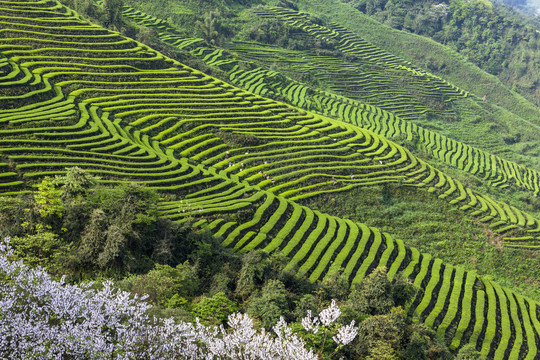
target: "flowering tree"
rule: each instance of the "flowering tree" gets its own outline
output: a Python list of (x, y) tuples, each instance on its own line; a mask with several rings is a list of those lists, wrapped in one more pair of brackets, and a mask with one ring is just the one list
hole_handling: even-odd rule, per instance
[[(11, 261), (12, 250), (7, 239), (0, 243), (0, 357), (14, 359), (169, 359), (173, 358), (192, 359), (288, 359), (311, 360), (319, 359), (321, 355), (306, 347), (304, 340), (295, 335), (282, 318), (273, 328), (275, 335), (255, 328), (253, 320), (246, 315), (238, 313), (229, 316), (228, 327), (206, 327), (197, 320), (195, 324), (183, 322), (176, 323), (171, 319), (157, 319), (146, 315), (150, 306), (144, 299), (123, 291), (115, 290), (110, 282), (105, 282), (101, 290), (93, 290), (90, 284), (74, 285), (66, 284), (63, 279), (57, 282), (41, 267), (32, 269), (21, 261)], [(325, 329), (341, 315), (339, 309), (333, 301), (331, 306), (320, 313), (318, 317), (312, 318), (310, 313), (302, 322), (305, 330), (315, 332)], [(355, 338), (357, 331), (353, 324), (341, 327), (333, 338), (337, 345), (336, 352)]]

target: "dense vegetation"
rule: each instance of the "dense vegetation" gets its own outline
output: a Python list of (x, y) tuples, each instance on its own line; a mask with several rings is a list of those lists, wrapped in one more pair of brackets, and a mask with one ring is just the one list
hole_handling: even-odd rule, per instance
[[(221, 324), (229, 314), (242, 309), (268, 329), (283, 315), (305, 337), (298, 322), (308, 310), (319, 311), (336, 298), (344, 311), (343, 321), (356, 320), (360, 337), (346, 356), (361, 359), (489, 358), (533, 359), (537, 356), (539, 321), (536, 284), (540, 225), (536, 196), (540, 191), (534, 105), (497, 83), (497, 91), (508, 96), (489, 101), (393, 54), (331, 19), (299, 12), (299, 6), (323, 7), (325, 2), (282, 1), (266, 8), (249, 1), (201, 4), (206, 14), (199, 17), (197, 1), (147, 3), (139, 9), (168, 17), (162, 19), (112, 0), (96, 2), (74, 0), (68, 4), (100, 24), (158, 48), (162, 53), (84, 20), (77, 13), (54, 2), (1, 2), (0, 112), (1, 160), (0, 236), (11, 235), (16, 255), (32, 265), (41, 264), (72, 282), (113, 278), (121, 289), (150, 294), (154, 314), (188, 320), (198, 317), (208, 324)], [(384, 26), (370, 20), (364, 23), (382, 31), (380, 39), (391, 36)], [(230, 82), (233, 86), (176, 61), (181, 60)], [(335, 1), (335, 16), (352, 5)], [(452, 236), (465, 248), (461, 251), (451, 247)], [(359, 10), (350, 15), (368, 20)], [(315, 348), (325, 342), (314, 336)], [(474, 76), (488, 76), (476, 68)], [(449, 265), (469, 262), (466, 268)]]
[[(32, 268), (21, 260), (15, 262), (9, 258), (14, 254), (9, 244), (9, 238), (0, 244), (0, 273), (3, 280), (0, 284), (2, 299), (0, 306), (2, 320), (0, 326), (3, 336), (0, 354), (3, 358), (52, 360), (60, 358), (105, 360), (113, 358), (122, 359), (162, 358), (191, 360), (208, 359), (224, 359), (233, 360), (249, 358), (261, 358), (311, 360), (330, 358), (351, 342), (358, 334), (353, 322), (340, 328), (336, 321), (341, 315), (341, 311), (334, 301), (318, 314), (309, 314), (302, 319), (302, 327), (310, 334), (322, 334), (325, 339), (335, 344), (336, 348), (328, 357), (324, 356), (324, 346), (317, 350), (306, 348), (306, 342), (295, 333), (282, 318), (272, 327), (273, 333), (257, 328), (253, 320), (246, 314), (237, 313), (229, 315), (227, 323), (228, 328), (181, 321), (176, 322), (171, 318), (159, 319), (147, 312), (152, 306), (141, 298), (124, 291), (112, 288), (110, 281), (105, 281), (101, 290), (92, 289), (93, 283), (76, 285), (66, 284), (64, 280), (55, 280), (41, 267)], [(337, 329), (337, 335), (330, 336)]]
[[(333, 116), (346, 114), (345, 120), (358, 124), (362, 123), (363, 126), (375, 131), (380, 131), (387, 136), (403, 125), (396, 124), (393, 129), (385, 126), (381, 120), (374, 122), (371, 116), (359, 120), (354, 118), (350, 110), (338, 103), (335, 99), (321, 100), (323, 94), (319, 93), (311, 95), (313, 90), (297, 83), (281, 79), (269, 72), (265, 73), (261, 68), (255, 68), (251, 71), (240, 71), (238, 67), (232, 65), (240, 62), (236, 59), (227, 58), (224, 52), (202, 47), (197, 47), (191, 53), (198, 54), (210, 64), (223, 63), (222, 68), (229, 71), (231, 81), (252, 91), (267, 95), (271, 94), (282, 97), (296, 105), (305, 106), (311, 102), (311, 109), (315, 103), (319, 102), (325, 105), (316, 109)], [(438, 253), (451, 263), (465, 263), (474, 266), (468, 259), (478, 257), (474, 253), (493, 254), (485, 257), (479, 256), (487, 261), (485, 266), (477, 265), (485, 269), (480, 272), (495, 275), (497, 280), (509, 285), (515, 285), (514, 276), (505, 271), (499, 272), (496, 276), (493, 268), (493, 263), (501, 263), (501, 268), (522, 269), (517, 272), (525, 271), (520, 275), (524, 281), (522, 291), (529, 293), (537, 291), (529, 286), (534, 283), (537, 275), (534, 271), (535, 267), (522, 266), (523, 261), (517, 259), (527, 259), (531, 254), (507, 252), (500, 253), (491, 247), (486, 252), (475, 246), (469, 247), (473, 243), (468, 240), (468, 250), (460, 254)], [(422, 135), (430, 140), (423, 145), (413, 136), (413, 141), (403, 141), (398, 136), (394, 136), (393, 140), (398, 141), (425, 159), (429, 159), (429, 154), (432, 154), (450, 165), (460, 161), (448, 157), (448, 144), (439, 145), (438, 134)], [(479, 246), (483, 248), (485, 244), (484, 238), (489, 238), (491, 242), (500, 245), (501, 240), (496, 232), (494, 233), (488, 228), (472, 224), (464, 227), (450, 228), (444, 220), (441, 225), (437, 227), (437, 235), (432, 235), (441, 239), (452, 239), (464, 230), (471, 227), (477, 227), (475, 237), (480, 239)], [(263, 27), (267, 24), (274, 26), (273, 30), (268, 28), (262, 33), (271, 38), (273, 43), (281, 43), (289, 47), (295, 38), (293, 35), (295, 27), (283, 27), (276, 19), (261, 23)], [(393, 227), (391, 233), (400, 234), (399, 238), (410, 239), (417, 246), (427, 249), (433, 250), (433, 241), (428, 240), (418, 241), (422, 236), (419, 231), (413, 231), (414, 225), (407, 221), (408, 227), (401, 226)], [(497, 194), (519, 208), (524, 208), (534, 213), (536, 207), (534, 198), (532, 199), (525, 194), (521, 195), (515, 192), (510, 192), (506, 194)], [(394, 219), (385, 219), (386, 214), (378, 211), (370, 211), (368, 217), (362, 217), (357, 220), (370, 222), (373, 217), (383, 219), (375, 220), (372, 224), (388, 224), (388, 220), (392, 223)], [(477, 187), (481, 183), (473, 178), (464, 177), (450, 168), (445, 167), (445, 172), (449, 171), (463, 183), (471, 187)], [(400, 203), (402, 208), (407, 208), (407, 200), (402, 193), (396, 193), (396, 187), (389, 187), (395, 201)], [(261, 45), (252, 43), (249, 47), (235, 47), (237, 52), (241, 51), (248, 56), (254, 54), (254, 50), (260, 51), (265, 49), (253, 47)], [(346, 217), (351, 209), (341, 201), (337, 201), (335, 207), (340, 208), (337, 213)], [(143, 21), (152, 21), (141, 14), (135, 16), (128, 11), (124, 15), (136, 19), (146, 19)], [(466, 150), (462, 150), (463, 144), (455, 144), (456, 149), (451, 151), (464, 154)], [(307, 43), (306, 32), (296, 30), (295, 34), (303, 34), (303, 43)], [(274, 55), (272, 59), (274, 68), (277, 60), (281, 64), (281, 60)], [(482, 186), (482, 192), (491, 192), (491, 188)], [(281, 89), (276, 86), (277, 80), (281, 80)], [(258, 35), (250, 35), (254, 32), (250, 29), (247, 37), (252, 37)], [(381, 99), (384, 95), (379, 92), (377, 99)], [(310, 68), (308, 74), (319, 69)], [(299, 64), (297, 60), (294, 64), (296, 71)], [(444, 165), (439, 162), (435, 162), (439, 168)], [(164, 38), (166, 33), (165, 28), (161, 30)], [(463, 234), (463, 239), (469, 239), (468, 235)], [(317, 53), (322, 45), (316, 45)], [(314, 206), (320, 209), (329, 209), (326, 207)], [(425, 219), (421, 212), (417, 217)], [(337, 45), (335, 41), (332, 46), (335, 50)], [(432, 140), (434, 135), (437, 140), (437, 144)], [(478, 127), (479, 125), (476, 120), (473, 126)], [(456, 216), (455, 212), (450, 211), (451, 216)], [(485, 137), (485, 133), (479, 132), (477, 133)], [(410, 209), (410, 217), (415, 212)], [(448, 215), (440, 214), (443, 219)], [(463, 123), (459, 123), (458, 127), (463, 127)], [(424, 224), (427, 229), (431, 225)], [(441, 143), (448, 142), (445, 138)], [(468, 168), (461, 165), (460, 169)], [(290, 51), (282, 53), (289, 55)], [(406, 109), (411, 112), (411, 106)], [(437, 243), (441, 247), (440, 239)], [(402, 222), (398, 221), (394, 223), (400, 224)], [(508, 259), (503, 262), (501, 258)], [(510, 265), (514, 260), (516, 264)], [(508, 280), (503, 279), (508, 275)], [(271, 49), (275, 55), (275, 49)], [(442, 113), (439, 109), (436, 113)], [(424, 223), (430, 223), (427, 219)], [(267, 81), (265, 76), (271, 80)], [(319, 42), (324, 41), (319, 38)], [(296, 41), (294, 45), (300, 43)], [(281, 65), (279, 69), (284, 69)], [(306, 56), (305, 52), (301, 55)], [(420, 196), (416, 194), (412, 196)]]
[[(35, 194), (2, 199), (0, 230), (19, 235), (10, 238), (15, 260), (22, 259), (27, 264), (45, 266), (57, 275), (67, 276), (71, 282), (92, 279), (114, 278), (119, 288), (141, 296), (146, 295), (153, 307), (151, 314), (192, 322), (196, 316), (205, 325), (218, 325), (227, 321), (228, 316), (240, 310), (257, 319), (259, 325), (270, 330), (282, 316), (297, 331), (308, 310), (316, 313), (328, 306), (332, 300), (338, 300), (343, 314), (337, 324), (345, 325), (354, 320), (359, 326), (361, 335), (347, 351), (347, 357), (363, 358), (444, 359), (451, 359), (449, 350), (433, 331), (412, 321), (404, 309), (413, 299), (418, 289), (400, 275), (392, 281), (388, 280), (386, 268), (379, 268), (351, 292), (348, 280), (337, 271), (323, 281), (312, 284), (305, 276), (296, 276), (294, 269), (286, 268), (288, 259), (277, 253), (272, 254), (259, 250), (240, 255), (221, 245), (221, 239), (216, 238), (205, 228), (195, 231), (190, 223), (179, 226), (157, 215), (158, 196), (155, 191), (135, 184), (126, 184), (114, 187), (99, 185), (97, 179), (78, 168), (70, 168), (64, 176), (44, 179)], [(312, 341), (315, 349), (324, 346), (322, 338), (301, 330), (300, 335)], [(328, 356), (334, 351), (329, 342), (324, 352)], [(329, 335), (335, 336), (337, 327), (333, 327)]]
[(379, 20), (396, 28), (405, 30), (429, 37), (458, 51), (471, 61), (490, 73), (498, 76), (507, 84), (538, 104), (540, 96), (538, 92), (539, 81), (538, 68), (539, 64), (536, 54), (540, 40), (537, 27), (530, 21), (525, 20), (509, 8), (486, 1), (399, 1), (353, 0), (348, 2), (359, 10), (375, 17)]

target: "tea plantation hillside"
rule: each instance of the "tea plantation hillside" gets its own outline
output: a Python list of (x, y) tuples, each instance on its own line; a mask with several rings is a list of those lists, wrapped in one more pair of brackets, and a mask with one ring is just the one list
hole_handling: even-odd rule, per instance
[[(284, 8), (254, 11), (263, 18), (272, 18), (300, 29), (300, 33), (291, 35), (293, 39), (303, 39), (309, 43), (315, 40), (333, 42), (340, 52), (354, 59), (347, 61), (343, 57), (315, 55), (320, 51), (304, 51), (290, 50), (257, 42), (237, 41), (229, 44), (232, 54), (218, 48), (202, 46), (203, 39), (179, 37), (171, 26), (164, 21), (127, 7), (123, 14), (141, 24), (155, 27), (162, 41), (190, 51), (209, 65), (218, 67), (227, 72), (232, 83), (263, 96), (277, 96), (296, 106), (321, 113), (370, 130), (396, 141), (405, 140), (411, 150), (419, 149), (457, 169), (476, 175), (495, 187), (529, 191), (536, 196), (538, 187), (538, 173), (535, 165), (528, 167), (517, 164), (535, 159), (529, 156), (524, 157), (510, 147), (496, 129), (500, 126), (507, 127), (509, 132), (523, 134), (532, 144), (538, 127), (514, 114), (485, 107), (481, 100), (447, 82), (371, 45), (346, 29), (338, 26), (326, 27), (311, 22), (308, 15)], [(330, 92), (291, 79), (271, 69), (277, 65), (285, 73), (291, 70), (305, 74), (317, 74), (318, 81), (330, 83)], [(486, 113), (503, 117), (499, 126), (478, 119)], [(521, 237), (516, 244), (528, 246), (527, 237)], [(511, 205), (523, 207), (519, 201)], [(444, 129), (437, 127), (442, 121)], [(503, 123), (509, 119), (512, 123)]]
[[(344, 122), (264, 97), (211, 77), (115, 32), (93, 24), (56, 1), (0, 1), (0, 190), (5, 197), (32, 191), (44, 177), (65, 173), (67, 167), (76, 166), (100, 176), (103, 183), (137, 182), (162, 193), (159, 212), (178, 223), (192, 222), (196, 228), (205, 226), (226, 245), (240, 252), (256, 249), (280, 252), (288, 257), (288, 266), (315, 281), (326, 278), (331, 268), (342, 268), (351, 283), (358, 283), (379, 266), (387, 266), (390, 278), (401, 272), (422, 289), (406, 311), (437, 331), (454, 350), (470, 342), (486, 357), (496, 359), (538, 359), (540, 342), (540, 304), (489, 279), (444, 262), (433, 254), (422, 253), (379, 229), (299, 205), (298, 201), (325, 194), (346, 193), (354, 188), (390, 184), (422, 189), (460, 209), (500, 234), (508, 246), (531, 249), (539, 247), (540, 223), (536, 217), (487, 194), (474, 190), (423, 160), (403, 146), (382, 136), (401, 133), (412, 141), (416, 132), (421, 140), (438, 147), (439, 156), (459, 168), (484, 176), (496, 186), (507, 185), (538, 192), (536, 170), (482, 152), (456, 142), (444, 142), (438, 137), (400, 120), (424, 111), (422, 104), (392, 115), (399, 107), (388, 101), (388, 110), (383, 112), (384, 104), (366, 105), (335, 101), (328, 116), (354, 112), (356, 117)], [(405, 68), (398, 61), (381, 54), (396, 70), (417, 74), (422, 88), (426, 83), (449, 99), (457, 101), (468, 93), (413, 67)], [(467, 149), (467, 156), (459, 156), (457, 149)], [(403, 94), (406, 104), (414, 100)], [(291, 90), (291, 97), (303, 97)]]
[[(250, 18), (236, 37), (218, 47), (209, 44), (209, 39), (181, 36), (186, 26), (169, 16), (166, 21), (128, 6), (124, 7), (124, 17), (156, 30), (156, 34), (163, 44), (169, 44), (184, 53), (180, 57), (186, 60), (185, 52), (222, 71), (217, 73), (232, 83), (257, 94), (283, 100), (291, 104), (357, 125), (383, 135), (404, 146), (427, 162), (445, 170), (469, 188), (489, 194), (511, 206), (538, 217), (534, 188), (519, 179), (537, 179), (536, 141), (538, 109), (490, 75), (468, 63), (451, 51), (426, 39), (390, 29), (338, 1), (297, 3), (308, 12), (300, 12), (292, 5), (248, 8), (238, 18), (240, 23)], [(449, 68), (455, 71), (451, 78), (474, 92), (469, 92), (365, 40), (364, 35), (380, 42), (404, 56), (406, 50), (396, 47), (402, 40), (411, 46), (411, 52), (421, 48), (429, 49), (426, 55), (440, 60), (447, 73)], [(373, 211), (358, 219), (375, 224), (387, 223), (386, 229), (407, 239), (409, 233), (422, 230), (411, 227), (410, 231), (402, 231), (403, 227), (395, 226)], [(516, 248), (534, 248), (530, 235), (518, 236), (505, 234), (504, 246)], [(483, 267), (467, 261), (468, 254), (441, 254), (447, 261), (467, 264), (479, 270)], [(449, 243), (434, 236), (429, 239), (414, 241), (426, 251), (432, 251), (434, 241), (445, 247)], [(425, 228), (437, 229), (444, 240), (461, 236), (441, 226), (437, 226), (426, 220)], [(216, 17), (215, 13), (207, 13), (218, 28), (230, 20)], [(406, 217), (426, 218), (426, 212), (408, 209)], [(407, 209), (406, 198), (393, 186), (393, 197), (404, 202), (401, 208)], [(534, 280), (539, 274), (530, 275), (523, 289), (534, 288)], [(531, 258), (532, 269), (537, 267), (538, 259), (534, 253), (518, 255)], [(333, 214), (347, 214), (346, 205), (342, 203)], [(494, 262), (515, 269), (521, 266), (498, 260)], [(305, 205), (318, 207), (319, 201), (302, 200)], [(492, 264), (480, 272), (494, 275)], [(331, 16), (334, 21), (318, 18), (319, 14)], [(487, 240), (499, 245), (501, 239), (497, 237)], [(134, 1), (136, 8), (149, 8)], [(263, 37), (257, 26), (269, 33)], [(161, 9), (153, 8), (154, 13), (164, 13)], [(518, 282), (504, 281), (514, 287)], [(499, 273), (496, 277), (500, 282), (504, 276)], [(454, 209), (468, 210), (466, 205)], [(490, 95), (483, 98), (475, 93)], [(327, 200), (336, 200), (328, 195)]]

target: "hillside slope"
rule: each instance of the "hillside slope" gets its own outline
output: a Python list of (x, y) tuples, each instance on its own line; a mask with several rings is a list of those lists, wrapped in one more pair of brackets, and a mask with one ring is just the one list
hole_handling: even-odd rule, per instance
[[(330, 29), (311, 23), (305, 15), (281, 8), (258, 12), (274, 19), (284, 17), (284, 22), (293, 21), (296, 26), (306, 29), (308, 35), (338, 42), (337, 48), (359, 59), (353, 63), (337, 62), (331, 57), (319, 57), (299, 51), (296, 60), (292, 51), (257, 43), (236, 42), (230, 46), (240, 57), (225, 54), (223, 50), (198, 45), (202, 41), (197, 39), (183, 39), (175, 35), (174, 29), (161, 20), (128, 8), (124, 14), (141, 23), (156, 27), (162, 40), (181, 48), (193, 48), (192, 53), (210, 65), (219, 67), (228, 73), (232, 83), (261, 95), (279, 96), (294, 105), (319, 112), (365, 128), (387, 137), (404, 138), (421, 146), (427, 152), (452, 166), (481, 177), (494, 186), (503, 188), (510, 186), (523, 190), (527, 189), (537, 193), (539, 176), (536, 171), (498, 157), (412, 123), (422, 114), (430, 113), (441, 116), (445, 111), (437, 111), (428, 105), (418, 102), (433, 99), (441, 99), (459, 109), (448, 110), (447, 116), (458, 116), (464, 111), (458, 99), (469, 95), (441, 79), (414, 67), (387, 53), (382, 52), (343, 30)], [(347, 94), (348, 98), (315, 89), (282, 76), (274, 71), (259, 67), (254, 63), (246, 64), (246, 59), (271, 59), (274, 65), (278, 63), (293, 64), (297, 71), (305, 65), (304, 73), (316, 73), (321, 78), (343, 78), (336, 83), (334, 90)], [(397, 82), (380, 68), (392, 69), (395, 77), (411, 78), (408, 91), (399, 91)], [(458, 126), (464, 134), (472, 134), (471, 129), (475, 128), (473, 136), (479, 136), (478, 124), (470, 124), (471, 130), (461, 122)], [(353, 72), (367, 65), (374, 68), (359, 74)], [(367, 97), (370, 102), (377, 101), (375, 106), (363, 103)], [(423, 94), (416, 100), (409, 93)], [(520, 246), (535, 247), (534, 243), (525, 243)], [(527, 241), (527, 237), (520, 237), (519, 241)], [(351, 91), (361, 92), (356, 97)], [(501, 234), (510, 229), (505, 226)], [(324, 67), (327, 73), (320, 73)], [(461, 206), (464, 211), (469, 206)]]
[(396, 182), (412, 187), (428, 187), (440, 197), (467, 205), (478, 216), (508, 222), (524, 230), (537, 230), (539, 222), (484, 195), (475, 193), (398, 145), (370, 131), (246, 92), (179, 63), (137, 42), (83, 20), (74, 12), (54, 1), (31, 2), (0, 1), (0, 87), (0, 122), (2, 173), (0, 186), (5, 195), (29, 191), (43, 176), (64, 173), (65, 167), (75, 165), (102, 176), (105, 182), (136, 181), (163, 192), (175, 194), (179, 200), (161, 202), (161, 212), (178, 222), (194, 219), (196, 227), (205, 224), (228, 245), (242, 251), (257, 248), (280, 251), (290, 257), (289, 267), (307, 275), (313, 281), (324, 277), (331, 266), (342, 267), (352, 282), (358, 282), (377, 266), (388, 266), (391, 277), (401, 270), (423, 290), (408, 309), (447, 338), (454, 349), (471, 341), (487, 356), (497, 359), (538, 357), (540, 327), (538, 303), (500, 286), (496, 283), (421, 253), (375, 228), (299, 206), (294, 200), (369, 184)]
[[(464, 186), (495, 198), (502, 198), (511, 208), (532, 210), (529, 201), (535, 198), (527, 191), (536, 180), (535, 171), (452, 138), (464, 134), (472, 139), (485, 140), (494, 144), (501, 133), (474, 119), (469, 124), (467, 119), (489, 111), (493, 112), (492, 106), (435, 76), (415, 69), (413, 65), (375, 47), (349, 33), (344, 29), (329, 28), (309, 21), (311, 16), (282, 8), (255, 8), (255, 12), (275, 25), (283, 17), (283, 23), (288, 23), (288, 17), (296, 19), (294, 28), (289, 29), (289, 42), (297, 43), (297, 39), (312, 45), (315, 39), (333, 41), (349, 58), (332, 51), (318, 49), (298, 51), (258, 42), (237, 41), (228, 45), (234, 52), (206, 45), (201, 38), (184, 38), (167, 22), (126, 6), (124, 16), (156, 29), (160, 39), (199, 58), (208, 65), (221, 69), (231, 83), (258, 94), (282, 99), (293, 105), (321, 113), (384, 135), (404, 145), (416, 155), (452, 173), (453, 181), (459, 179), (457, 187)], [(395, 214), (390, 203), (379, 213), (364, 204), (376, 202), (377, 195), (362, 198), (361, 205), (348, 204), (347, 196), (335, 194), (321, 197), (333, 202), (340, 201), (329, 207), (314, 198), (301, 200), (305, 205), (349, 217), (356, 207), (365, 207), (359, 220), (380, 226), (428, 252), (435, 251), (447, 261), (465, 265), (535, 297), (538, 259), (534, 252), (503, 251), (493, 255), (493, 246), (484, 247), (482, 242), (471, 242), (471, 234), (465, 234), (466, 223), (462, 228), (450, 230), (449, 218), (455, 219), (456, 210), (475, 216), (481, 214), (452, 198), (449, 206), (456, 205), (455, 210), (444, 210), (439, 225), (433, 224), (427, 208), (437, 203), (437, 197), (425, 198), (429, 205), (419, 207), (410, 202), (409, 193), (424, 199), (421, 183), (417, 191), (399, 190), (403, 183), (395, 180), (389, 183), (367, 183), (356, 194), (379, 193), (380, 184), (393, 184), (391, 192), (398, 208), (396, 221), (392, 222), (384, 214)], [(534, 231), (521, 235), (514, 234), (515, 226), (504, 220), (481, 215), (475, 219), (481, 220), (476, 228), (488, 237), (485, 241), (498, 245), (504, 239), (504, 246), (518, 248), (534, 248)], [(328, 92), (284, 76), (290, 70), (303, 74), (317, 74), (316, 79), (328, 79), (339, 85)], [(424, 120), (425, 126), (417, 126), (414, 114), (453, 117), (458, 119), (444, 136), (435, 126), (433, 118)], [(336, 94), (341, 88), (348, 95), (367, 92), (374, 94), (367, 98), (355, 99)], [(408, 121), (394, 115), (393, 110), (410, 112)], [(439, 99), (448, 110), (442, 111), (428, 101)], [(381, 101), (388, 111), (361, 101)], [(407, 221), (407, 227), (401, 222), (412, 216), (425, 221), (419, 223)], [(388, 88), (401, 89), (397, 100)], [(434, 187), (424, 187), (428, 194), (446, 196), (434, 193)], [(441, 245), (445, 250), (449, 247), (463, 251), (441, 251)], [(464, 177), (463, 171), (477, 175)], [(407, 214), (403, 220), (399, 216), (404, 210)], [(422, 104), (411, 101), (414, 95)], [(530, 174), (525, 176), (518, 175), (522, 170)], [(318, 56), (318, 51), (325, 51), (325, 56)], [(395, 81), (397, 72), (402, 81)], [(512, 154), (508, 151), (504, 151), (505, 157)], [(357, 75), (366, 73), (367, 79)], [(465, 245), (456, 247), (456, 241)], [(498, 144), (499, 149), (509, 148)], [(506, 218), (515, 216), (510, 212)]]

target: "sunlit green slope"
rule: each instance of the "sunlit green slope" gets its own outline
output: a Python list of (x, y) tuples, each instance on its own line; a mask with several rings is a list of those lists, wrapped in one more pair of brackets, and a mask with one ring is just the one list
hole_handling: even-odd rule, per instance
[[(318, 56), (313, 52), (288, 50), (259, 43), (237, 42), (230, 45), (236, 56), (226, 52), (222, 49), (201, 45), (202, 39), (188, 39), (175, 35), (175, 30), (168, 23), (127, 7), (124, 14), (140, 23), (155, 27), (163, 41), (183, 49), (189, 48), (193, 54), (212, 66), (216, 66), (229, 73), (230, 82), (261, 95), (279, 96), (295, 106), (313, 110), (358, 126), (389, 138), (404, 139), (451, 166), (477, 176), (497, 188), (511, 187), (518, 190), (530, 190), (536, 197), (540, 182), (540, 176), (537, 171), (507, 160), (476, 147), (416, 124), (415, 120), (422, 115), (431, 114), (441, 117), (459, 117), (473, 106), (480, 108), (472, 95), (443, 80), (375, 47), (339, 26), (326, 27), (313, 23), (306, 14), (283, 8), (257, 9), (259, 15), (288, 22), (303, 30), (303, 35), (335, 42), (338, 49), (355, 60), (349, 61), (329, 56)], [(511, 231), (530, 222), (534, 217), (526, 213), (520, 223), (515, 213), (516, 208), (505, 204), (498, 212), (499, 218), (476, 210), (469, 212), (504, 236), (506, 246), (536, 248), (535, 230), (527, 227), (527, 233), (518, 234)], [(257, 62), (262, 63), (284, 64), (300, 72), (313, 73), (333, 83), (333, 92), (322, 91), (286, 77), (277, 72), (257, 66)], [(461, 196), (451, 202), (463, 210), (468, 210), (477, 203), (458, 181), (455, 189), (462, 188)], [(479, 124), (472, 124), (470, 129), (461, 122), (456, 128), (473, 137), (481, 137), (482, 129)], [(444, 180), (427, 190), (432, 193), (436, 187), (444, 186)], [(448, 110), (437, 110), (436, 104), (444, 105)]]
[(225, 83), (179, 63), (143, 45), (80, 19), (77, 14), (56, 2), (44, 0), (33, 2), (0, 1), (0, 154), (2, 166), (0, 189), (6, 195), (29, 191), (43, 176), (64, 173), (66, 167), (76, 165), (90, 172), (99, 174), (105, 182), (135, 181), (178, 197), (176, 201), (163, 201), (160, 208), (163, 214), (178, 222), (193, 220), (196, 227), (205, 224), (229, 246), (241, 251), (257, 248), (282, 252), (290, 257), (289, 267), (307, 275), (313, 281), (324, 278), (331, 266), (343, 268), (351, 282), (358, 282), (377, 266), (387, 266), (391, 277), (401, 271), (423, 289), (408, 310), (449, 339), (453, 349), (471, 341), (488, 357), (498, 359), (533, 359), (538, 356), (540, 325), (537, 302), (501, 287), (491, 280), (449, 265), (430, 255), (421, 253), (375, 228), (313, 210), (294, 202), (323, 193), (342, 192), (355, 187), (396, 182), (408, 187), (426, 187), (435, 195), (467, 209), (471, 214), (494, 224), (499, 220), (512, 227), (504, 231), (532, 233), (539, 230), (538, 221), (516, 209), (469, 189), (397, 144), (366, 129), (264, 98)]

